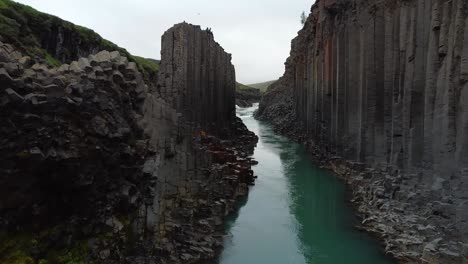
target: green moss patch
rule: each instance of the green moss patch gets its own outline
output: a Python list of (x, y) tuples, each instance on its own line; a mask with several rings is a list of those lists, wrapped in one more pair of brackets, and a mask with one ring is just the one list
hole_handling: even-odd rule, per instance
[[(147, 80), (152, 79), (158, 70), (159, 66), (155, 61), (132, 55), (124, 49), (105, 39), (92, 30), (63, 20), (55, 16), (40, 12), (31, 7), (9, 0), (0, 0), (0, 34), (5, 41), (12, 44), (26, 54), (32, 57), (38, 57), (42, 58), (51, 66), (58, 66), (62, 63), (69, 63), (73, 60), (78, 60), (77, 48), (84, 50), (99, 50), (118, 51), (132, 61), (136, 62), (139, 69)], [(55, 38), (59, 29), (68, 32), (67, 34), (77, 46), (68, 49), (64, 44), (58, 54), (50, 42)]]
[(132, 56), (133, 61), (137, 64), (140, 71), (144, 75), (146, 79), (150, 79), (154, 77), (154, 76), (159, 70), (159, 65), (157, 61), (137, 56)]

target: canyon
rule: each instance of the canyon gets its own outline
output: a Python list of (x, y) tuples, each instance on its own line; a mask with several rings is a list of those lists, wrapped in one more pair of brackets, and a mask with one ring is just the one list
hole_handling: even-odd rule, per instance
[[(277, 263), (305, 263), (317, 261), (321, 263), (468, 263), (468, 2), (464, 0), (317, 0), (297, 37), (293, 41), (283, 77), (271, 84), (265, 93), (238, 83), (231, 55), (216, 42), (212, 31), (185, 22), (172, 26), (161, 36), (161, 61), (135, 56), (92, 31), (9, 0), (0, 1), (0, 263), (28, 264), (141, 263), (234, 263), (250, 261)], [(226, 243), (232, 233), (243, 245)], [(254, 120), (251, 115), (260, 99)], [(253, 187), (258, 176), (261, 187)]]
[(235, 89), (235, 75), (230, 56), (214, 40), (212, 33), (183, 22), (168, 30), (162, 38), (162, 60), (157, 82), (146, 82), (136, 64), (119, 51), (101, 51), (57, 67), (51, 67), (37, 59), (25, 56), (11, 45), (0, 42), (1, 132), (0, 169), (2, 173), (0, 191), (1, 263), (154, 263), (158, 262), (191, 263), (214, 256), (222, 244), (224, 218), (235, 208), (235, 202), (246, 194), (254, 179), (250, 167), (254, 162), (249, 158), (257, 139), (235, 115), (234, 95)]
[(467, 194), (468, 150), (468, 79), (468, 6), (465, 0), (426, 0), (396, 1), (348, 0), (317, 0), (304, 26), (293, 41), (290, 55), (285, 64), (285, 72), (282, 78), (271, 86), (263, 97), (257, 115), (258, 119), (270, 121), (278, 132), (288, 135), (308, 147), (318, 163), (340, 175), (349, 185), (353, 193), (353, 202), (363, 218), (361, 228), (374, 233), (384, 242), (386, 253), (405, 263), (465, 263), (467, 259), (467, 238), (468, 200)]

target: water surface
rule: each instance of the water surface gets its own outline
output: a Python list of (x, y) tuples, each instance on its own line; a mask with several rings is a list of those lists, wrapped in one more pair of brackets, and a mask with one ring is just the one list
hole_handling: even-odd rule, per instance
[(392, 263), (381, 254), (378, 243), (365, 234), (352, 229), (357, 220), (345, 202), (345, 185), (335, 177), (313, 165), (303, 147), (281, 136), (276, 135), (269, 125), (255, 120), (252, 116), (255, 107), (236, 110), (249, 129), (259, 135), (259, 142), (253, 157), (260, 163), (253, 168), (258, 178), (255, 186), (251, 189), (248, 199), (242, 203), (239, 213), (233, 216), (227, 224), (228, 235), (225, 242), (225, 248), (219, 260), (219, 264), (370, 264), (383, 264)]

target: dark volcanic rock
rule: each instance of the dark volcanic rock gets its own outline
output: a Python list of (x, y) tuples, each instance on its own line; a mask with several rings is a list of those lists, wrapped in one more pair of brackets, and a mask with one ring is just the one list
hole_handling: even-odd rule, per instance
[[(347, 176), (361, 205), (360, 210), (369, 218), (364, 225), (385, 237), (386, 251), (404, 261), (438, 263), (461, 263), (466, 257), (465, 242), (468, 237), (466, 183), (468, 163), (467, 97), (468, 7), (465, 0), (356, 1), (346, 0), (320, 0), (312, 7), (310, 16), (298, 36), (293, 40), (291, 54), (287, 61), (285, 75), (263, 97), (257, 116), (271, 121), (279, 131), (285, 132), (306, 144), (317, 155), (317, 159), (336, 171)], [(360, 167), (372, 167), (376, 169), (357, 176), (361, 170), (349, 171), (358, 161)], [(354, 162), (336, 165), (338, 160), (349, 160)]]
[[(53, 69), (41, 63), (32, 64), (10, 45), (0, 43), (0, 263), (34, 263), (44, 260), (54, 263), (81, 262), (114, 263), (190, 263), (213, 257), (222, 244), (224, 217), (233, 210), (237, 198), (246, 194), (254, 179), (249, 158), (257, 139), (234, 114), (235, 75), (230, 58), (214, 41), (211, 33), (190, 24), (176, 25), (163, 39), (162, 81), (158, 85), (146, 84), (135, 63), (116, 52), (103, 51)], [(201, 62), (199, 52), (189, 48), (197, 46), (191, 36), (199, 36), (205, 40), (203, 52), (214, 55)], [(186, 55), (177, 57), (165, 52), (173, 47)], [(218, 82), (209, 86), (200, 86), (198, 82), (211, 83), (215, 77)], [(171, 74), (178, 77), (171, 82), (164, 81)], [(182, 72), (167, 72), (175, 67)], [(208, 70), (202, 67), (207, 64), (214, 66)], [(167, 41), (171, 34), (179, 36)], [(189, 72), (182, 65), (188, 65)]]
[(262, 95), (259, 89), (251, 88), (243, 88), (241, 89), (236, 89), (236, 105), (240, 107), (251, 107), (253, 103), (257, 103), (261, 100)]
[(225, 52), (221, 46), (215, 41), (212, 32), (208, 30), (203, 31), (198, 27), (185, 23), (181, 23), (166, 31), (162, 38), (161, 62), (159, 75), (158, 90), (163, 98), (182, 114), (188, 121), (197, 123), (203, 127), (218, 132), (224, 127), (228, 126), (235, 117), (235, 72), (234, 67), (231, 63), (231, 55)]

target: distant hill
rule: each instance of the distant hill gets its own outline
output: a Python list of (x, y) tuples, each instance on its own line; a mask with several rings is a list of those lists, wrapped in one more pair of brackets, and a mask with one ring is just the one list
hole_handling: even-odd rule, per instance
[(263, 83), (250, 84), (247, 86), (258, 89), (263, 93), (265, 92), (270, 85), (277, 81), (278, 80), (271, 80), (273, 81), (261, 82)]
[(262, 96), (260, 90), (256, 88), (253, 88), (249, 86), (236, 82), (236, 105), (237, 105), (241, 107), (251, 107), (253, 103), (259, 102)]
[(236, 82), (236, 90), (250, 89), (254, 88), (253, 87), (246, 85)]

